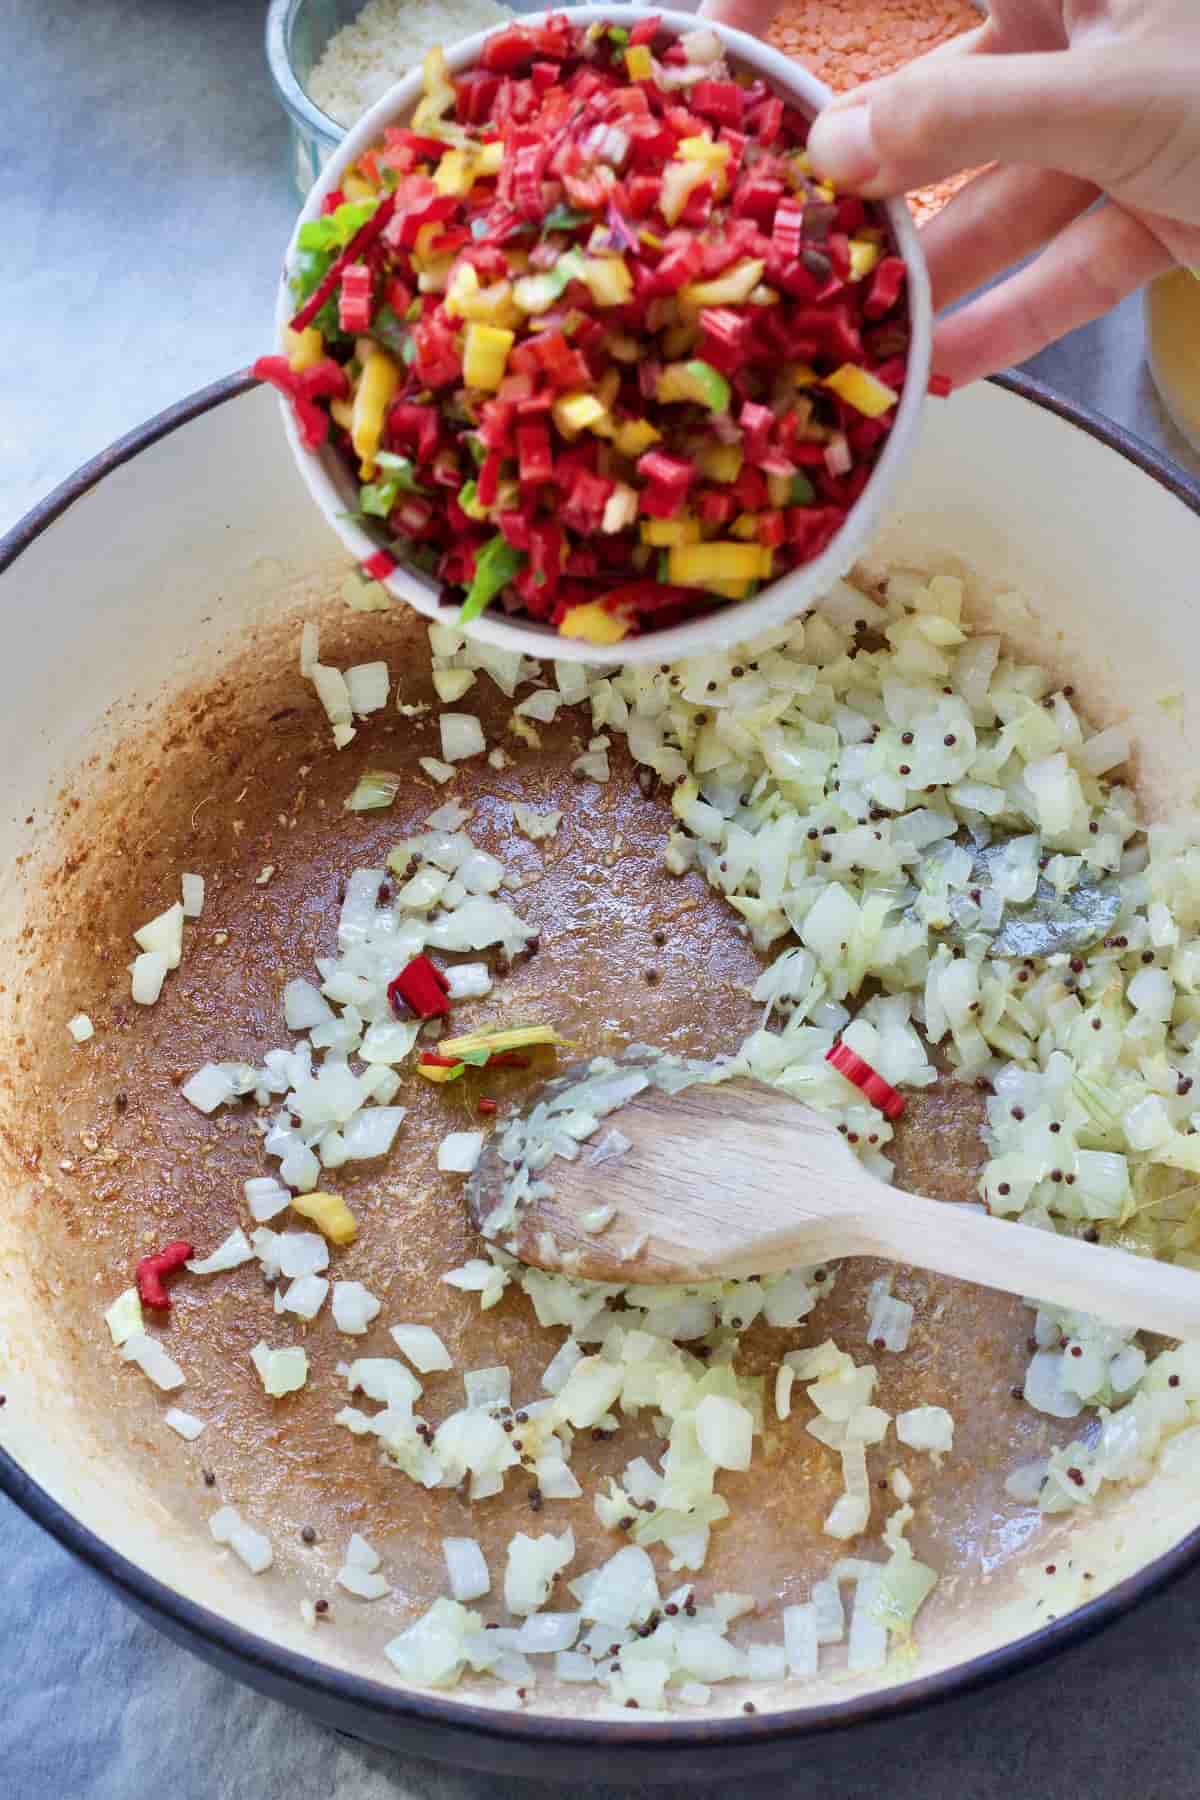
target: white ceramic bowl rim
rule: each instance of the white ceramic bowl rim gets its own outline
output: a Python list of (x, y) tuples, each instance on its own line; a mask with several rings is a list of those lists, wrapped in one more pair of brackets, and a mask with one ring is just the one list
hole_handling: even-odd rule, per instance
[[(907, 375), (896, 419), (871, 478), (834, 540), (819, 557), (772, 583), (752, 600), (728, 605), (694, 621), (602, 648), (558, 635), (551, 627), (489, 611), (470, 626), (473, 639), (529, 656), (610, 665), (669, 660), (707, 652), (779, 627), (787, 620), (807, 611), (864, 550), (905, 470), (925, 405), (931, 357), (932, 315), (928, 276), (911, 215), (902, 200), (886, 207), (897, 246), (907, 266), (911, 335)], [(410, 114), (421, 94), (422, 72), (414, 70), (385, 94), (345, 137), (308, 196), (287, 251), (275, 318), (279, 340), (296, 307), (289, 286), (300, 226), (320, 216), (324, 196), (336, 188), (346, 170), (379, 139), (385, 127)], [(303, 480), (325, 517), (360, 566), (378, 553), (382, 545), (348, 514), (356, 505), (356, 484), (337, 453), (330, 446), (315, 454), (302, 446), (289, 404), (280, 402), (285, 431)], [(733, 55), (812, 115), (828, 103), (831, 91), (800, 64), (744, 33), (708, 20)], [(440, 602), (440, 585), (399, 565), (382, 579), (393, 596), (440, 623), (453, 624), (457, 609)], [(573, 24), (599, 21), (632, 24), (653, 13), (647, 6), (572, 6), (568, 14)], [(492, 30), (473, 35), (445, 51), (452, 74), (474, 65)], [(698, 27), (694, 15), (665, 11), (656, 14), (667, 30), (681, 35)], [(544, 12), (519, 16), (519, 25), (535, 25), (551, 15)]]

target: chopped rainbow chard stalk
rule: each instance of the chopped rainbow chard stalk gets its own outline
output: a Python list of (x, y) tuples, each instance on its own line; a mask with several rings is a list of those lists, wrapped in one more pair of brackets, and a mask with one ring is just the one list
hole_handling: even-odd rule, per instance
[(493, 604), (602, 646), (698, 615), (818, 557), (837, 534), (885, 445), (905, 379), (908, 332), (906, 273), (881, 206), (838, 195), (812, 177), (805, 151), (808, 121), (760, 80), (730, 68), (717, 37), (703, 29), (676, 40), (652, 18), (635, 34), (552, 15), (538, 26), (512, 25), (486, 40), (478, 67), (452, 78), (438, 49), (425, 58), (424, 94), (408, 127), (391, 127), (344, 179), (358, 199), (335, 193), (299, 234), (288, 356), (261, 358), (255, 370), (289, 397), (306, 447), (332, 442), (361, 482), (361, 513), (376, 520), (399, 561), (432, 568), (466, 625)]

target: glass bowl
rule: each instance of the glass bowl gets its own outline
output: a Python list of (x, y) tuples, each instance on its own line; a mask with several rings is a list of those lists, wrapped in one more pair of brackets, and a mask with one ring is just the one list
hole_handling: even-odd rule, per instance
[(271, 0), (266, 21), (266, 56), (273, 83), (289, 122), (289, 171), (300, 198), (306, 196), (331, 155), (346, 134), (346, 128), (328, 115), (308, 96), (307, 82), (331, 37), (358, 15), (364, 0)]
[[(310, 77), (334, 34), (357, 18), (366, 0), (270, 0), (266, 26), (266, 56), (273, 82), (289, 123), (289, 172), (298, 196), (305, 199), (334, 150), (340, 145), (348, 129), (328, 114), (309, 96)], [(538, 0), (506, 0), (509, 12), (530, 11)], [(560, 0), (569, 7), (574, 0)]]

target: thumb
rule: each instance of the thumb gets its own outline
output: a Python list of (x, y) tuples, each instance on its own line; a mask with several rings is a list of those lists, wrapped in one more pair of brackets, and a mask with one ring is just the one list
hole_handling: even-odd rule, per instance
[(1000, 160), (1051, 168), (1088, 180), (1132, 203), (1177, 211), (1163, 185), (1179, 186), (1178, 216), (1187, 216), (1188, 157), (1177, 154), (1200, 130), (1188, 117), (1188, 84), (1158, 56), (1088, 47), (1042, 54), (989, 54), (925, 61), (853, 92), (822, 112), (811, 127), (808, 147), (815, 169), (833, 182), (874, 197), (902, 193), (968, 168)]
[(777, 0), (702, 0), (697, 16), (701, 19), (711, 19), (756, 36), (764, 36), (777, 8)]

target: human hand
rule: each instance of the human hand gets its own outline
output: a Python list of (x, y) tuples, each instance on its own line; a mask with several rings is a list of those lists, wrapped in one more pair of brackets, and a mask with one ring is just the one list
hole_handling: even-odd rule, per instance
[[(813, 124), (809, 147), (815, 169), (842, 187), (874, 197), (903, 193), (968, 168), (988, 165), (923, 229), (936, 306), (946, 307), (1040, 249), (1036, 260), (937, 325), (933, 366), (956, 386), (1028, 357), (1066, 332), (1102, 314), (1150, 278), (1177, 263), (1200, 269), (1200, 4), (1195, 0), (992, 0), (988, 23), (890, 76), (838, 97)], [(702, 11), (745, 29), (766, 28), (772, 0), (706, 0)]]

